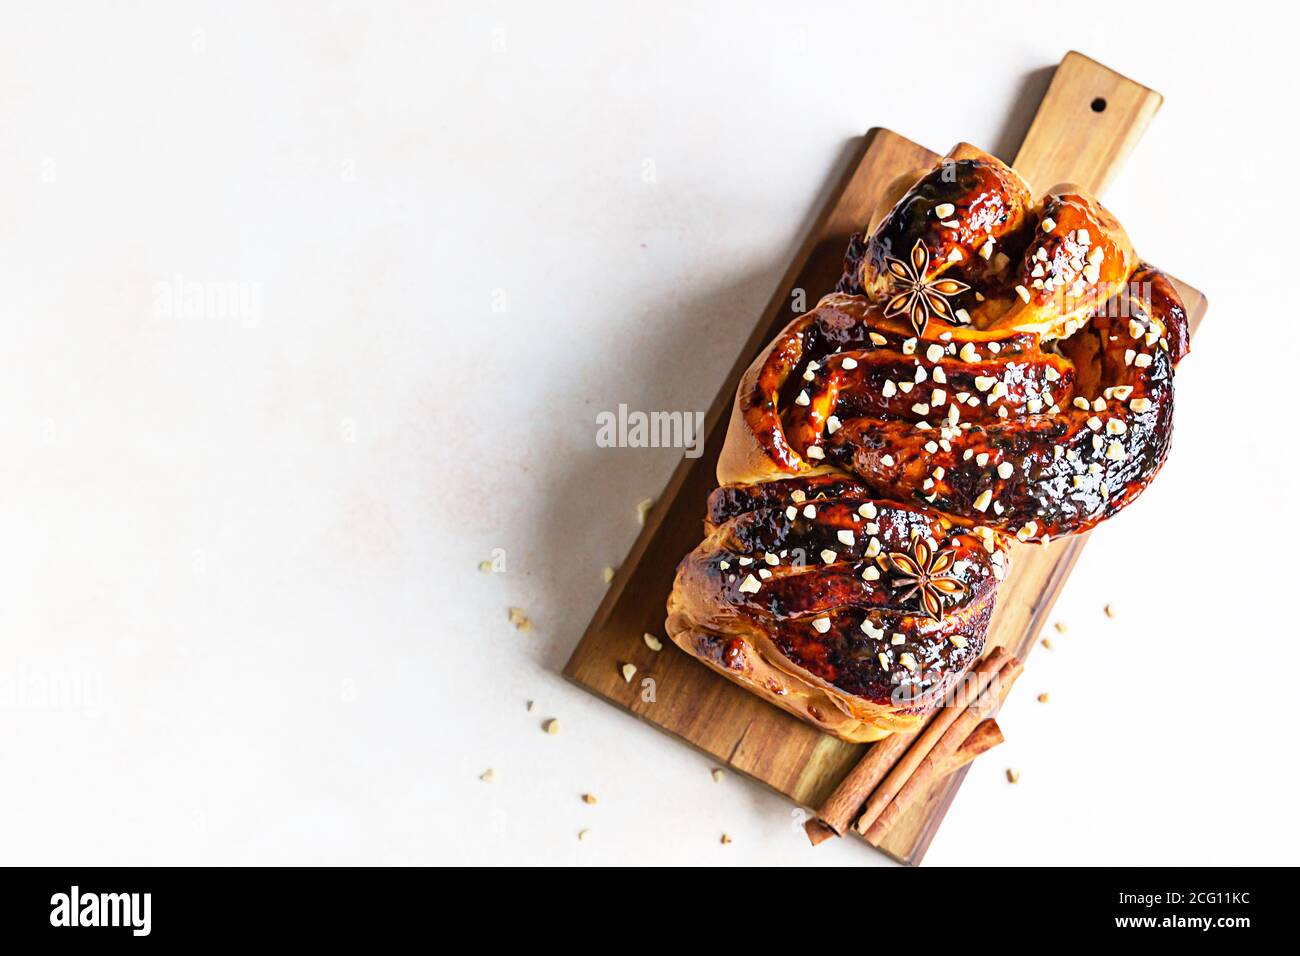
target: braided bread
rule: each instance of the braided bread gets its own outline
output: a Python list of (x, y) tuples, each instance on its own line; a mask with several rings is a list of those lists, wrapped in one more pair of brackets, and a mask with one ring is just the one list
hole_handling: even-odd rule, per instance
[(1174, 367), (1188, 350), (1187, 316), (1170, 279), (1138, 258), (1121, 226), (1093, 197), (1070, 185), (1056, 186), (1038, 204), (1014, 169), (971, 147), (961, 146), (903, 191), (863, 236), (852, 237), (838, 289), (785, 328), (742, 376), (717, 471), (721, 486), (710, 496), (704, 542), (682, 561), (668, 605), (668, 634), (681, 648), (780, 706), (847, 740), (870, 740), (915, 726), (978, 658), (1008, 557), (1009, 538), (1038, 543), (1087, 530), (1132, 502), (1153, 478), (1167, 455), (1172, 425)]

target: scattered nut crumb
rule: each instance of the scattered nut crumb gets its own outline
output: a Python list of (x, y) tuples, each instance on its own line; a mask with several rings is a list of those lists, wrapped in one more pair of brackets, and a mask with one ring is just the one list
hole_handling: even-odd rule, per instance
[(640, 525), (644, 526), (648, 514), (653, 507), (655, 503), (653, 499), (648, 498), (642, 500), (636, 505), (636, 509)]
[(715, 783), (720, 782), (725, 778), (725, 771), (720, 768), (714, 768), (711, 772), (712, 779)]
[(559, 720), (555, 718), (550, 718), (543, 724), (543, 728), (549, 735), (557, 735), (560, 731), (560, 724)]
[(721, 844), (726, 845), (733, 843), (731, 836), (727, 833), (723, 833), (720, 840)]
[(1104, 607), (1104, 613), (1109, 618), (1115, 618), (1117, 613), (1114, 604), (1108, 602)]
[(526, 703), (526, 709), (528, 712), (532, 712), (535, 706), (535, 701), (529, 699)]
[(478, 565), (478, 571), (485, 573), (491, 572), (493, 566), (491, 560), (483, 560)]
[(583, 802), (589, 805), (594, 805), (598, 803), (598, 801), (595, 795), (590, 793), (587, 793), (582, 795)]
[(629, 683), (637, 671), (636, 666), (630, 663), (626, 663), (621, 666), (622, 676), (626, 683)]
[(1048, 649), (1052, 649), (1053, 645), (1050, 638), (1043, 637), (1041, 641), (1042, 646)]
[(1045, 704), (1049, 702), (1049, 693), (1040, 693), (1037, 698), (1038, 702)]
[(510, 607), (508, 610), (508, 616), (510, 621), (518, 630), (527, 632), (532, 629), (533, 623), (521, 609), (517, 607)]
[(479, 777), (480, 780), (486, 783), (491, 783), (495, 781), (496, 777), (496, 771), (492, 768), (487, 768)]
[(1068, 629), (1066, 624), (1062, 621), (1055, 621), (1053, 626), (1057, 632), (1062, 634), (1066, 633)]
[(1008, 782), (1013, 784), (1018, 783), (1020, 776), (1019, 771), (1014, 769), (1007, 769), (1006, 774)]
[(604, 583), (610, 583), (615, 575), (615, 569), (607, 565), (603, 570), (602, 575)]
[(656, 636), (647, 632), (643, 634), (643, 639), (648, 648), (655, 652), (659, 652), (663, 647), (661, 640)]
[(578, 831), (577, 837), (580, 842), (585, 842), (588, 838), (591, 832), (589, 828), (585, 828)]

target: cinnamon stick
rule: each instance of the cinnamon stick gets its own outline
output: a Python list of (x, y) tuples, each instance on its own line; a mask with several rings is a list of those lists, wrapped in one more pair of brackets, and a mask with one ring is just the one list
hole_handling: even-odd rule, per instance
[[(973, 749), (992, 746), (989, 729), (976, 736), (977, 727), (989, 722), (987, 715), (995, 711), (1023, 669), (1023, 663), (1012, 657), (997, 674), (997, 682), (986, 684), (978, 697), (956, 718), (930, 751), (918, 764), (888, 802), (877, 806), (874, 816), (869, 809), (857, 823), (857, 828), (873, 845), (877, 845), (889, 829), (903, 814), (914, 801), (927, 793), (934, 781), (962, 764), (962, 753), (969, 741)], [(1000, 730), (996, 731), (996, 742), (1001, 740)], [(996, 730), (997, 724), (992, 721), (992, 728)], [(972, 759), (976, 754), (972, 753), (966, 760)]]
[(971, 734), (956, 752), (943, 769), (942, 775), (950, 774), (993, 747), (1005, 741), (999, 726), (994, 718), (987, 718), (978, 724)]
[(918, 731), (895, 733), (871, 745), (866, 753), (837, 787), (814, 818), (805, 822), (805, 830), (814, 846), (833, 836), (842, 836), (858, 814), (866, 798), (876, 787), (915, 738)]
[(981, 695), (1013, 658), (1000, 646), (978, 663), (959, 689), (951, 705), (938, 712), (914, 744), (870, 795), (856, 826), (860, 833), (865, 833), (908, 781), (938, 742), (949, 731), (953, 724)]
[[(883, 781), (893, 777), (905, 753), (911, 758), (910, 746), (923, 747), (910, 766), (914, 769), (965, 707), (979, 695), (1010, 657), (1003, 647), (995, 647), (975, 667), (954, 696), (953, 706), (940, 708), (930, 719), (929, 725), (907, 733), (896, 733), (872, 745), (866, 754), (841, 782), (819, 811), (816, 818), (806, 822), (805, 829), (814, 846), (835, 835), (842, 836)], [(897, 791), (910, 773), (910, 768), (898, 780), (890, 795)]]
[[(1004, 742), (1004, 737), (995, 719), (987, 718), (978, 724), (966, 740), (946, 762), (935, 776), (942, 777), (952, 773), (990, 749)], [(842, 832), (838, 833), (820, 818), (812, 818), (805, 822), (805, 830), (809, 837), (811, 843), (815, 846), (829, 839), (842, 836)], [(915, 733), (901, 735), (910, 741)], [(883, 777), (885, 769), (879, 769), (879, 776)]]

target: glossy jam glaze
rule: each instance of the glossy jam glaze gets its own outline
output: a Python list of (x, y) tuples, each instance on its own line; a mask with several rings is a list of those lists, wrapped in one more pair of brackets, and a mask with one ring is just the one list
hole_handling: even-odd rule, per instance
[[(840, 289), (786, 328), (742, 382), (737, 404), (743, 420), (775, 469), (794, 475), (835, 468), (859, 478), (871, 495), (929, 506), (962, 522), (1033, 540), (1087, 530), (1133, 501), (1165, 460), (1172, 427), (1173, 367), (1188, 349), (1186, 314), (1167, 276), (1139, 261), (1120, 225), (1094, 200), (1067, 186), (1052, 191), (1038, 207), (1027, 208), (1023, 186), (1008, 168), (969, 160), (928, 173), (892, 210), (869, 239), (854, 239)], [(910, 243), (913, 250), (904, 264), (890, 254)]]
[[(716, 668), (745, 669), (751, 649), (747, 635), (768, 635), (784, 658), (847, 695), (904, 712), (923, 711), (981, 651), (998, 579), (1004, 572), (1005, 553), (969, 531), (954, 531), (951, 524), (928, 510), (879, 502), (851, 493), (852, 487), (810, 479), (800, 483), (806, 491), (786, 488), (787, 494), (731, 495), (724, 488), (715, 493), (710, 512), (725, 519), (679, 567), (678, 588), (689, 596), (695, 629), (718, 636), (709, 645)], [(951, 554), (950, 572), (963, 593), (937, 620), (926, 614), (915, 597), (907, 597), (890, 554), (914, 555), (919, 540), (939, 554)]]

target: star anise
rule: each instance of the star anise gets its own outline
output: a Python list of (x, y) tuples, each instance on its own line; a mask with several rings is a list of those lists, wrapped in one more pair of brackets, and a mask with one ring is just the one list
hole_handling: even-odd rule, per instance
[(917, 537), (914, 542), (912, 554), (893, 552), (886, 555), (891, 569), (901, 575), (890, 582), (896, 587), (910, 587), (901, 599), (905, 601), (917, 593), (920, 609), (935, 621), (942, 620), (945, 598), (958, 598), (965, 594), (966, 586), (959, 580), (948, 573), (956, 562), (956, 551), (952, 549), (935, 552), (923, 537)]
[(922, 334), (931, 314), (957, 325), (957, 320), (948, 298), (968, 290), (971, 286), (955, 279), (945, 278), (926, 279), (930, 257), (923, 240), (918, 239), (912, 249), (909, 262), (886, 256), (886, 265), (892, 277), (897, 294), (886, 304), (885, 317), (906, 313), (917, 335)]

